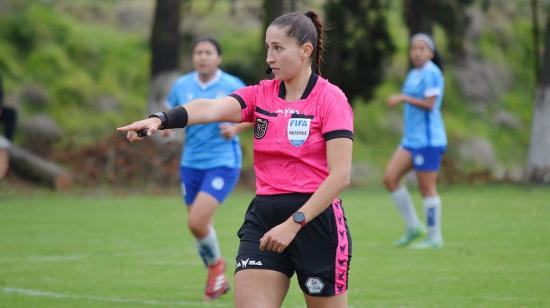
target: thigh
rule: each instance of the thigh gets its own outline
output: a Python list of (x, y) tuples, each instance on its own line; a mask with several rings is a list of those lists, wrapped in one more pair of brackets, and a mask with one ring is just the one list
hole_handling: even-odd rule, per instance
[[(9, 164), (9, 154), (7, 149), (4, 149), (0, 147), (0, 180), (3, 179), (3, 178), (7, 172)], [(1, 139), (0, 141), (1, 143)]]
[(194, 201), (188, 208), (189, 220), (197, 224), (205, 226), (212, 223), (213, 217), (215, 212), (220, 204), (215, 198), (210, 195), (203, 192), (199, 192), (196, 196)]
[(235, 274), (235, 294), (234, 303), (236, 308), (254, 308), (258, 307), (273, 308), (277, 308), (281, 307), (285, 296), (289, 288), (290, 281), (287, 276), (277, 271), (256, 269), (250, 269), (245, 271), (240, 271)]
[(347, 307), (347, 292), (341, 294), (328, 297), (318, 297), (312, 296), (305, 294), (304, 295), (306, 302), (308, 308), (343, 308)]
[(238, 181), (240, 173), (240, 168), (217, 167), (215, 168), (205, 170), (204, 177), (199, 191), (209, 194), (213, 197), (221, 204), (234, 188)]
[(437, 171), (426, 171), (424, 172), (420, 171), (416, 171), (416, 175), (418, 180), (418, 185), (422, 195), (425, 197), (435, 196), (437, 195), (437, 191), (436, 187), (437, 183), (437, 178), (438, 174)]
[(393, 154), (391, 158), (386, 167), (385, 173), (385, 177), (397, 182), (409, 171), (412, 170), (413, 165), (412, 162), (411, 153), (407, 150), (401, 147), (398, 147)]

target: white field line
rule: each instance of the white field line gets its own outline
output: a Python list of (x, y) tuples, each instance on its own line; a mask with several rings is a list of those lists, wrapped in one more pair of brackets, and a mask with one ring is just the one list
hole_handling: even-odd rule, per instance
[(2, 292), (6, 294), (12, 294), (30, 297), (41, 297), (61, 299), (82, 300), (88, 300), (100, 302), (115, 303), (148, 305), (159, 306), (192, 306), (225, 307), (230, 307), (231, 305), (215, 302), (204, 303), (199, 301), (165, 301), (153, 299), (136, 299), (117, 297), (107, 297), (92, 295), (78, 295), (54, 292), (29, 289), (4, 287), (6, 288), (2, 288)]

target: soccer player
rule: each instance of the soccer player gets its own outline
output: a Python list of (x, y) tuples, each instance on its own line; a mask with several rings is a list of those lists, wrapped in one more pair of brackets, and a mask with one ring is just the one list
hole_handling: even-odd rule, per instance
[[(186, 127), (185, 141), (180, 162), (180, 178), (183, 197), (188, 209), (188, 227), (195, 238), (198, 251), (204, 264), (208, 270), (208, 276), (204, 296), (204, 300), (212, 300), (217, 298), (228, 291), (229, 287), (225, 274), (226, 263), (221, 254), (220, 247), (213, 224), (213, 218), (216, 211), (238, 182), (240, 172), (242, 155), (237, 133), (251, 124), (239, 124), (214, 122)], [(168, 109), (184, 105), (196, 98), (204, 98), (213, 99), (226, 96), (244, 86), (243, 82), (238, 78), (220, 70), (222, 52), (219, 44), (215, 39), (208, 37), (197, 39), (192, 48), (192, 60), (195, 70), (178, 78), (171, 89), (167, 98)]]
[(425, 240), (411, 247), (420, 249), (431, 248), (439, 248), (443, 246), (443, 241), (441, 233), (441, 201), (436, 188), (437, 177), (442, 157), (446, 149), (447, 141), (444, 125), (440, 109), (444, 93), (444, 80), (434, 42), (428, 35), (419, 33), (411, 37), (409, 55), (413, 67), (409, 72), (403, 85), (401, 93), (390, 96), (387, 101), (387, 105), (391, 107), (404, 102), (404, 135), (399, 146), (394, 153), (387, 166), (383, 181), (406, 224), (406, 231), (402, 238), (396, 242), (396, 246), (406, 246), (426, 232), (418, 218), (413, 205), (411, 197), (406, 187), (400, 185), (401, 178), (409, 171), (414, 169), (417, 177), (420, 191), (422, 195), (428, 230), (428, 235)]
[(347, 307), (348, 272), (351, 255), (351, 239), (339, 194), (349, 185), (351, 172), (353, 127), (353, 112), (343, 92), (318, 74), (323, 48), (322, 24), (317, 14), (311, 11), (304, 14), (294, 12), (277, 17), (266, 30), (267, 62), (275, 80), (265, 80), (256, 85), (243, 88), (226, 97), (212, 100), (198, 99), (188, 104), (120, 128), (130, 141), (139, 141), (138, 131), (146, 130), (149, 136), (160, 129), (217, 121), (254, 122), (254, 163), (256, 175), (256, 196), (250, 204), (239, 232), (240, 244), (236, 261), (235, 286), (235, 307), (280, 307), (288, 290), (291, 276), (296, 273), (308, 307)]

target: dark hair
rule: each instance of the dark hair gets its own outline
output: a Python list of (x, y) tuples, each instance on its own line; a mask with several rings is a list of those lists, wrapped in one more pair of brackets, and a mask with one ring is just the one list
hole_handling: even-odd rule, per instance
[(323, 52), (324, 48), (323, 44), (324, 40), (323, 29), (323, 25), (319, 15), (312, 11), (309, 11), (304, 14), (293, 12), (282, 15), (271, 22), (270, 26), (277, 26), (281, 28), (285, 28), (288, 27), (287, 32), (287, 36), (296, 39), (300, 44), (304, 44), (309, 41), (313, 44), (312, 61), (312, 69), (318, 74), (320, 74), (320, 64), (323, 58)]
[(219, 56), (220, 55), (221, 57), (222, 53), (220, 45), (217, 40), (212, 37), (200, 37), (193, 42), (191, 51), (194, 51), (196, 47), (199, 43), (206, 42), (208, 42), (212, 44), (215, 48)]
[(434, 56), (433, 57), (431, 60), (435, 65), (439, 67), (439, 68), (442, 72), (444, 71), (444, 67), (443, 60), (441, 55), (438, 51), (437, 49), (433, 51)]

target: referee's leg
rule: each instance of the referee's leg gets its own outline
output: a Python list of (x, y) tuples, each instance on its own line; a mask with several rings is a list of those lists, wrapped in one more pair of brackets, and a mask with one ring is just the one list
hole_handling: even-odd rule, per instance
[(235, 275), (235, 294), (234, 303), (236, 308), (254, 308), (258, 307), (273, 308), (277, 308), (281, 307), (285, 296), (289, 288), (290, 280), (286, 275), (278, 271), (263, 269), (248, 269), (239, 271)]

